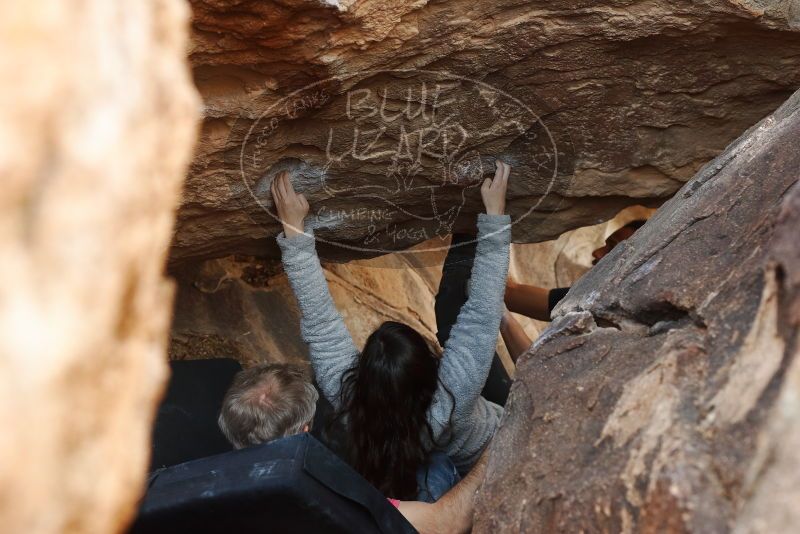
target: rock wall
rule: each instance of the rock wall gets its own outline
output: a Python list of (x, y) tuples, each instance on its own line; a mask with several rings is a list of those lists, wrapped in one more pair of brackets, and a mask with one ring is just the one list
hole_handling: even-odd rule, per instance
[(191, 60), (205, 106), (202, 136), (187, 182), (172, 251), (172, 263), (237, 254), (278, 256), (270, 241), (280, 228), (272, 216), (267, 184), (276, 170), (290, 167), (297, 176), (297, 184), (311, 200), (319, 236), (335, 244), (323, 244), (323, 253), (334, 260), (378, 255), (468, 227), (481, 207), (475, 185), (498, 155), (516, 166), (510, 194), (516, 243), (553, 239), (567, 230), (607, 220), (625, 206), (665, 200), (740, 133), (775, 109), (800, 83), (800, 15), (795, 2), (780, 0), (529, 1), (263, 0), (195, 0)]
[(194, 141), (199, 100), (191, 83), (185, 57), (189, 10), (182, 0), (123, 1), (85, 0), (78, 6), (58, 0), (0, 3), (0, 102), (0, 174), (4, 183), (0, 201), (0, 526), (6, 533), (119, 533), (131, 516), (144, 484), (151, 422), (165, 376), (165, 352), (173, 291), (162, 273), (181, 187)]
[(792, 532), (798, 523), (797, 383), (800, 261), (797, 252), (800, 152), (800, 91), (773, 114), (749, 130), (695, 176), (641, 230), (584, 276), (555, 311), (558, 317), (517, 365), (517, 376), (502, 425), (493, 443), (487, 477), (478, 499), (475, 532)]
[[(259, 362), (308, 363), (307, 348), (300, 338), (299, 311), (295, 298), (279, 261), (234, 256), (201, 262), (174, 272), (178, 287), (169, 354), (172, 359), (193, 359), (211, 357), (231, 357), (248, 366)], [(419, 256), (391, 254), (378, 258), (354, 261), (347, 264), (323, 264), (333, 298), (358, 346), (363, 346), (368, 335), (384, 320), (399, 320), (410, 325), (431, 340), (435, 340), (436, 327), (433, 306), (433, 298), (438, 287), (441, 270), (434, 260), (418, 262), (431, 254), (422, 252)]]
[(734, 532), (763, 534), (794, 531), (800, 523), (800, 441), (800, 350), (800, 267), (800, 249), (797, 245), (796, 231), (800, 226), (800, 187), (795, 185), (784, 204), (778, 219), (772, 250), (770, 255), (779, 281), (777, 311), (779, 322), (777, 327), (782, 338), (786, 339), (786, 373), (784, 382), (769, 419), (758, 439), (755, 458), (748, 471), (744, 487), (747, 499), (738, 515)]

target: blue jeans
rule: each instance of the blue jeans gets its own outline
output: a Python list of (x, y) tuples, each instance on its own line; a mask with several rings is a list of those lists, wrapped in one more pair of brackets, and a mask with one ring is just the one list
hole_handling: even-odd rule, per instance
[(417, 482), (419, 490), (416, 500), (431, 503), (435, 502), (451, 489), (461, 479), (452, 461), (445, 453), (439, 452), (432, 452), (429, 457), (429, 461), (427, 466), (420, 467), (417, 472)]

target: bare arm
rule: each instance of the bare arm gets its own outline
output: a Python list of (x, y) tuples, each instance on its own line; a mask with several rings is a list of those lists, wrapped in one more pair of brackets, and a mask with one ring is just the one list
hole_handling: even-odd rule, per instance
[(522, 284), (509, 280), (506, 285), (505, 298), (505, 303), (508, 309), (512, 312), (527, 316), (531, 318), (543, 321), (551, 321), (548, 304), (549, 290), (544, 288)]
[(431, 504), (418, 502), (399, 502), (399, 510), (410, 523), (422, 534), (458, 534), (471, 532), (473, 521), (475, 495), (485, 476), (488, 455), (485, 451), (479, 460), (467, 476), (435, 503)]
[(509, 311), (505, 311), (501, 320), (500, 331), (505, 344), (511, 357), (515, 364), (519, 356), (527, 351), (531, 347), (532, 342), (520, 324)]

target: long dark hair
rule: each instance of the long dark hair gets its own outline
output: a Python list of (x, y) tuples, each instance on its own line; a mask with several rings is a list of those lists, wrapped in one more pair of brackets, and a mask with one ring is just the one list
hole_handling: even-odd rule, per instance
[(355, 366), (342, 376), (341, 403), (337, 418), (345, 420), (350, 437), (349, 458), (355, 469), (386, 496), (404, 500), (414, 500), (417, 493), (416, 471), (427, 461), (428, 448), (433, 441), (433, 432), (427, 420), (427, 413), (437, 388), (439, 359), (421, 334), (407, 325), (396, 322), (385, 322), (369, 336), (362, 353)]

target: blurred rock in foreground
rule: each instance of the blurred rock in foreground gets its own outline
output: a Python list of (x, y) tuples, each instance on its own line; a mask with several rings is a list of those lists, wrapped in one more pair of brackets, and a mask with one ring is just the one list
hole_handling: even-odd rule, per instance
[(189, 11), (182, 0), (86, 0), (77, 5), (59, 0), (0, 3), (0, 172), (3, 188), (0, 194), (0, 500), (0, 531), (13, 534), (78, 533), (108, 534), (122, 530), (144, 488), (150, 427), (165, 375), (166, 346), (173, 290), (163, 271), (183, 179), (195, 138), (199, 99), (191, 83), (185, 57)]

